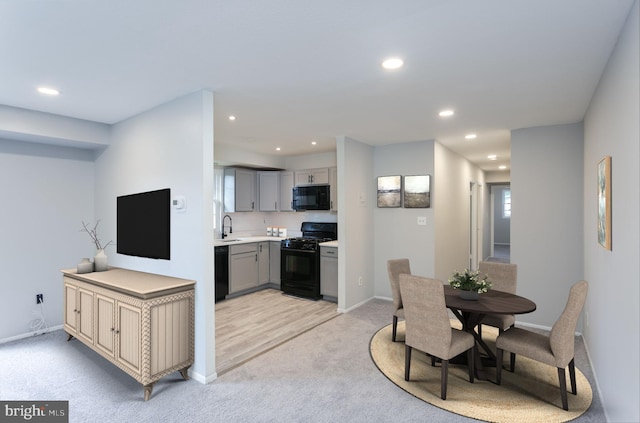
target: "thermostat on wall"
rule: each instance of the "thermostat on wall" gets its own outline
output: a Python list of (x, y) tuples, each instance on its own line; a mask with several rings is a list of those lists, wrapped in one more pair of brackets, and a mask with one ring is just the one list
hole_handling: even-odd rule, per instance
[(186, 209), (186, 201), (184, 196), (177, 196), (173, 198), (172, 203), (173, 207), (178, 211), (185, 211)]

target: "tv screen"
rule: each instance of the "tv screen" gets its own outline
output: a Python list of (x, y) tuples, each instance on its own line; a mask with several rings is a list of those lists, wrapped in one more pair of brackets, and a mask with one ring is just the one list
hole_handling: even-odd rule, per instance
[(170, 188), (122, 196), (117, 197), (117, 253), (134, 256), (158, 259), (170, 259)]

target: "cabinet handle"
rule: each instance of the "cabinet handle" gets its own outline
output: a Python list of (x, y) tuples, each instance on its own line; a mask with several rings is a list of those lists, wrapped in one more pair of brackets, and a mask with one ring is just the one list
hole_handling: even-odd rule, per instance
[(114, 332), (115, 330), (116, 329), (112, 327), (111, 330), (111, 332)]
[(276, 211), (277, 209), (277, 202), (274, 202), (274, 207)]
[(115, 334), (119, 334), (121, 332), (119, 330), (115, 330)]
[(263, 247), (260, 243), (259, 248), (259, 252), (262, 253), (262, 247)]
[(252, 207), (250, 208), (254, 209), (255, 207), (254, 202), (252, 202)]
[(258, 260), (258, 256), (256, 253), (255, 258), (256, 263)]

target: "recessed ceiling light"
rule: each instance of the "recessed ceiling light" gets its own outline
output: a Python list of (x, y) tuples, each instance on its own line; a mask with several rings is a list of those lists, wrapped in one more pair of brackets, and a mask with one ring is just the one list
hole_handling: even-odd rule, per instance
[(497, 158), (498, 157), (494, 154), (490, 154), (492, 155), (488, 155), (487, 158), (490, 160), (496, 160)]
[(231, 115), (227, 118), (231, 121), (235, 121), (236, 120), (236, 116), (232, 115)]
[(500, 165), (499, 168), (500, 170), (504, 170), (508, 167), (505, 165)]
[(403, 66), (403, 60), (399, 58), (389, 58), (382, 62), (382, 67), (385, 69), (392, 70), (397, 69)]
[(315, 141), (311, 141), (312, 146), (313, 145), (316, 145), (318, 143)]
[(37, 91), (42, 94), (54, 96), (59, 95), (59, 91), (55, 89), (47, 87), (39, 87), (38, 86)]
[(465, 139), (476, 139), (477, 137), (477, 135), (472, 133), (473, 134), (467, 134), (465, 137)]
[(280, 147), (276, 147), (276, 151), (281, 151), (281, 148)]
[(443, 110), (439, 112), (439, 116), (442, 117), (449, 117), (454, 115), (454, 111), (449, 109), (447, 110)]

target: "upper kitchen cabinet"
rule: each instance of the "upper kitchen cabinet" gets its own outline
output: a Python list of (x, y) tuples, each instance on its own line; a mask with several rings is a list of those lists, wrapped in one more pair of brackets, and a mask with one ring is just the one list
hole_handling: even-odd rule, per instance
[(256, 171), (242, 168), (224, 168), (224, 212), (231, 212), (256, 211)]
[(304, 185), (317, 184), (329, 184), (329, 168), (319, 168), (315, 169), (299, 170), (295, 171), (295, 182), (296, 186)]
[(337, 193), (338, 189), (337, 174), (337, 168), (333, 167), (334, 168), (329, 168), (329, 173), (330, 195), (330, 211), (338, 211), (338, 204)]
[(279, 172), (275, 171), (258, 171), (258, 188), (259, 196), (258, 200), (259, 208), (258, 206), (259, 211), (279, 211)]
[(279, 174), (279, 201), (278, 205), (280, 211), (293, 211), (292, 204), (293, 203), (292, 190), (294, 186), (294, 171), (280, 171)]

